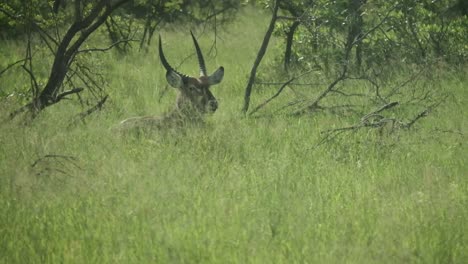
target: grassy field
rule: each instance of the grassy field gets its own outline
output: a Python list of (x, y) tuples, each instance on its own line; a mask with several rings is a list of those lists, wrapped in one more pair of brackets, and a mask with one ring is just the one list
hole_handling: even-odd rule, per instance
[[(447, 74), (438, 87), (454, 95), (449, 101), (420, 121), (410, 130), (387, 136), (365, 130), (348, 135), (337, 142), (314, 149), (322, 130), (351, 124), (353, 120), (325, 113), (297, 117), (283, 116), (245, 119), (240, 113), (247, 76), (266, 28), (269, 17), (257, 15), (255, 24), (264, 26), (252, 27), (252, 21), (244, 19), (219, 32), (217, 57), (207, 55), (210, 44), (209, 34), (201, 36), (200, 43), (206, 54), (209, 71), (222, 64), (226, 69), (225, 81), (212, 89), (220, 104), (218, 111), (207, 119), (206, 125), (139, 136), (120, 136), (110, 129), (122, 119), (137, 115), (162, 113), (173, 105), (174, 93), (171, 89), (159, 103), (158, 98), (166, 84), (155, 46), (149, 54), (134, 52), (124, 58), (114, 53), (103, 54), (99, 62), (107, 77), (111, 98), (102, 111), (89, 117), (86, 123), (68, 127), (71, 117), (81, 109), (77, 102), (64, 102), (47, 109), (31, 125), (25, 126), (12, 122), (0, 124), (0, 263), (468, 263), (468, 174), (466, 141), (467, 123), (467, 79), (461, 74)], [(194, 50), (188, 32), (163, 32), (168, 60), (175, 65)], [(253, 95), (253, 106), (272, 95), (278, 87), (257, 89)], [(14, 43), (2, 43), (2, 57), (22, 56)], [(13, 89), (22, 84), (13, 75), (1, 79), (0, 89)], [(179, 69), (189, 74), (197, 74), (196, 58), (192, 58)], [(262, 66), (262, 70), (274, 64), (276, 49), (274, 42)], [(5, 100), (1, 103), (2, 118), (17, 105)]]

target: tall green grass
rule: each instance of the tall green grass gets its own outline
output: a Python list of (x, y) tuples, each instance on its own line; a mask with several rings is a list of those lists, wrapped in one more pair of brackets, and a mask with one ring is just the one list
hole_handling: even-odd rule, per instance
[[(240, 114), (247, 75), (264, 33), (269, 17), (250, 14), (219, 33), (217, 57), (205, 55), (210, 71), (222, 64), (226, 69), (225, 80), (212, 90), (220, 102), (219, 110), (207, 119), (206, 126), (134, 136), (119, 136), (110, 129), (122, 119), (136, 115), (161, 113), (172, 106), (174, 98), (172, 89), (159, 103), (159, 94), (167, 84), (154, 47), (148, 54), (135, 52), (123, 57), (113, 53), (102, 55), (100, 62), (108, 77), (111, 99), (101, 111), (87, 118), (86, 123), (68, 127), (71, 117), (81, 109), (74, 102), (63, 102), (46, 110), (29, 126), (11, 122), (0, 125), (0, 263), (336, 263), (466, 263), (468, 259), (468, 192), (466, 135), (466, 78), (456, 75), (441, 80), (441, 87), (455, 96), (409, 130), (386, 136), (369, 130), (347, 135), (337, 142), (314, 148), (320, 137), (320, 131), (334, 127), (348, 125), (351, 120), (324, 113), (299, 117), (243, 118)], [(169, 62), (175, 64), (194, 51), (188, 32), (163, 32)], [(258, 88), (253, 95), (253, 106), (274, 93), (276, 88)], [(180, 70), (189, 74), (197, 74), (196, 60), (193, 56)], [(261, 68), (274, 64), (274, 43)], [(209, 34), (201, 37), (200, 44), (205, 52), (211, 44)], [(15, 108), (4, 101), (2, 106), (4, 114)], [(1, 86), (18, 86), (12, 78)]]

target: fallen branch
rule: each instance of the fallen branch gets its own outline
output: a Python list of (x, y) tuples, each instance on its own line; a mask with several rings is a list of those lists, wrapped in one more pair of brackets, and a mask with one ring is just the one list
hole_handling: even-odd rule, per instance
[(78, 160), (77, 159), (77, 158), (73, 156), (66, 155), (52, 154), (47, 154), (40, 158), (39, 158), (32, 163), (30, 167), (34, 167), (44, 160), (47, 159), (63, 159), (69, 161), (78, 168), (80, 167), (78, 165), (73, 162)]
[(392, 102), (381, 107), (376, 110), (369, 113), (362, 117), (359, 122), (353, 125), (349, 126), (332, 129), (326, 130), (321, 132), (321, 134), (326, 134), (316, 145), (315, 147), (318, 147), (323, 144), (335, 138), (341, 134), (347, 131), (355, 131), (367, 127), (376, 128), (380, 128), (389, 123), (392, 123), (392, 129), (395, 124), (403, 125), (402, 121), (399, 121), (394, 118), (387, 118), (380, 114), (378, 114), (386, 110), (392, 108), (398, 105), (398, 102)]
[[(36, 160), (31, 164), (31, 168), (39, 171), (36, 172), (36, 176), (50, 176), (52, 173), (57, 172), (61, 174), (70, 176), (71, 175), (68, 171), (75, 169), (81, 170), (82, 168), (78, 165), (79, 160), (74, 156), (55, 154), (48, 154), (41, 157)], [(68, 165), (71, 164), (72, 166)]]
[(74, 124), (75, 124), (80, 121), (84, 122), (84, 119), (96, 111), (101, 110), (104, 104), (107, 100), (109, 96), (107, 95), (106, 95), (95, 105), (87, 110), (83, 112), (78, 114), (75, 118), (75, 120), (71, 122), (69, 126), (71, 126)]
[(449, 96), (450, 95), (446, 95), (445, 97), (438, 102), (435, 103), (430, 106), (418, 114), (411, 120), (405, 124), (403, 124), (403, 127), (408, 129), (412, 127), (416, 121), (417, 121), (422, 118), (428, 116), (429, 113), (434, 109), (444, 102)]
[(404, 127), (408, 129), (412, 127), (416, 121), (417, 121), (422, 118), (427, 116), (429, 112), (429, 109), (425, 109), (425, 110), (421, 112), (417, 115), (411, 120), (408, 123), (404, 124)]
[(394, 107), (398, 105), (400, 103), (395, 101), (387, 104), (376, 110), (368, 114), (361, 118), (361, 122), (365, 122), (366, 121), (372, 116), (374, 116), (383, 111)]
[(316, 148), (325, 143), (330, 141), (340, 135), (348, 131), (356, 131), (363, 128), (384, 128), (387, 124), (391, 123), (391, 129), (392, 133), (395, 129), (401, 128), (409, 130), (416, 122), (422, 118), (427, 116), (434, 108), (441, 104), (443, 100), (437, 103), (430, 106), (416, 115), (414, 118), (407, 122), (404, 122), (395, 118), (388, 118), (380, 113), (384, 111), (399, 105), (399, 102), (392, 102), (383, 106), (378, 109), (367, 114), (361, 118), (359, 122), (353, 125), (349, 126), (326, 130), (320, 133), (326, 135), (316, 144), (314, 148)]

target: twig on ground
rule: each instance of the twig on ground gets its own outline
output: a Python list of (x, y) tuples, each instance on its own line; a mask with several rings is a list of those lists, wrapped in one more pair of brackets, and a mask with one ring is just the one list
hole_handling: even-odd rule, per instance
[(107, 95), (97, 102), (97, 104), (87, 110), (83, 112), (78, 114), (75, 118), (76, 119), (72, 121), (69, 126), (71, 126), (75, 124), (80, 121), (84, 122), (84, 119), (91, 114), (96, 111), (101, 110), (104, 104), (107, 100), (109, 96)]

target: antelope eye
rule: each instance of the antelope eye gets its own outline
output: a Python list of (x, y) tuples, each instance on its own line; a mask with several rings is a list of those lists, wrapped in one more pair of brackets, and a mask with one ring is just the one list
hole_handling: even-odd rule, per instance
[(198, 92), (196, 93), (200, 92), (200, 89), (195, 86), (189, 86), (189, 90), (192, 92)]

